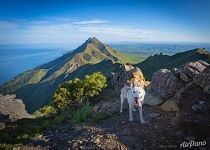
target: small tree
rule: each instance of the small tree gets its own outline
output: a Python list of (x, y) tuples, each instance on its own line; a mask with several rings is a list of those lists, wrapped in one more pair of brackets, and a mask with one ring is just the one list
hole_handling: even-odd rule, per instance
[(67, 82), (59, 87), (54, 94), (53, 99), (54, 99), (53, 104), (54, 107), (58, 109), (72, 105), (70, 104), (75, 104), (83, 102), (86, 98), (86, 101), (90, 97), (96, 96), (107, 86), (106, 81), (107, 83), (106, 78), (102, 73), (98, 72), (96, 72), (89, 76), (90, 75), (85, 76), (84, 80), (79, 80), (81, 79), (76, 78)]

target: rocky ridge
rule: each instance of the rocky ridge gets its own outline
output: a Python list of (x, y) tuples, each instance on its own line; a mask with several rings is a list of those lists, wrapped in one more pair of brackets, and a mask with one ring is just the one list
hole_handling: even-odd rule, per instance
[(201, 125), (207, 125), (210, 121), (210, 111), (209, 113), (210, 107), (210, 67), (208, 63), (200, 60), (193, 62), (188, 62), (183, 65), (179, 68), (173, 68), (172, 70), (166, 69), (161, 69), (154, 73), (152, 77), (151, 83), (151, 87), (146, 91), (155, 97), (158, 97), (158, 101), (152, 101), (148, 99), (145, 99), (145, 103), (152, 105), (157, 106), (167, 111), (176, 111), (178, 120), (182, 123), (189, 123), (189, 124), (193, 123)]

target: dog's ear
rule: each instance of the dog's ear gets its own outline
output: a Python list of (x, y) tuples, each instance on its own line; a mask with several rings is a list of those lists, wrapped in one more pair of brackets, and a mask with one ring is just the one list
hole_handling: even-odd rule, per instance
[(128, 79), (125, 84), (126, 85), (130, 87), (131, 87), (131, 83)]
[(133, 82), (129, 83), (132, 85), (130, 87), (134, 88), (134, 86)]

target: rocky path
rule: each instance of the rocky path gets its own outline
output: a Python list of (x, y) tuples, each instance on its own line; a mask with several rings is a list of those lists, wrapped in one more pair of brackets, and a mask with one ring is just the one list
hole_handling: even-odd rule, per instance
[(23, 147), (20, 147), (20, 149), (54, 149), (58, 150), (65, 149), (124, 149), (132, 149), (136, 150), (145, 149), (178, 149), (180, 144), (184, 141), (195, 140), (195, 138), (188, 133), (181, 132), (178, 127), (175, 120), (175, 113), (170, 113), (163, 111), (158, 108), (147, 106), (145, 104), (144, 108), (145, 124), (140, 124), (138, 112), (134, 112), (134, 121), (129, 123), (128, 118), (128, 110), (126, 110), (121, 114), (117, 112), (113, 114), (113, 116), (98, 123), (94, 123), (90, 120), (84, 124), (75, 124), (70, 120), (66, 121), (66, 122), (56, 129), (47, 131), (42, 134), (35, 137), (28, 142), (27, 146)]

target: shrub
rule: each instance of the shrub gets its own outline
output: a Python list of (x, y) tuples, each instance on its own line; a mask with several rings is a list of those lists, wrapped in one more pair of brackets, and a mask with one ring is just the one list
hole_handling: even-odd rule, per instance
[(54, 101), (53, 104), (54, 108), (60, 109), (61, 108), (67, 107), (73, 103), (77, 103), (81, 102), (84, 95), (84, 86), (82, 80), (76, 78), (73, 80), (67, 81), (67, 82), (59, 87), (56, 91), (53, 97)]
[(86, 102), (84, 106), (82, 108), (78, 108), (77, 110), (73, 112), (72, 117), (75, 122), (80, 123), (84, 122), (86, 120), (90, 117), (91, 117), (92, 113), (92, 108), (89, 103), (90, 102)]
[(76, 78), (73, 80), (68, 81), (64, 84), (59, 87), (56, 91), (53, 96), (53, 107), (59, 109), (70, 106), (73, 104), (77, 104), (83, 102), (85, 99), (86, 101), (91, 97), (96, 96), (100, 94), (100, 93), (107, 85), (106, 77), (101, 73), (100, 72), (96, 72), (91, 75), (87, 75), (83, 80)]
[(84, 80), (83, 81), (84, 85), (84, 89), (85, 95), (87, 98), (90, 97), (96, 96), (99, 95), (100, 92), (106, 87), (107, 87), (107, 83), (105, 75), (104, 77), (103, 74), (99, 72), (95, 73), (93, 73), (93, 74), (89, 76), (90, 75), (86, 75)]

